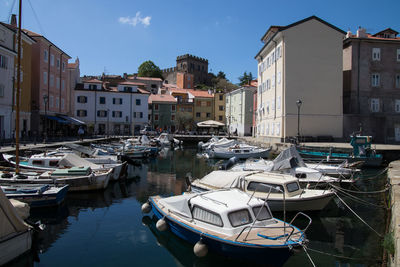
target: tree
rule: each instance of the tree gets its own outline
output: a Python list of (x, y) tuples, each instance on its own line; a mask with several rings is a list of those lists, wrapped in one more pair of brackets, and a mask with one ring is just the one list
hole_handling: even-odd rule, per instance
[(223, 79), (227, 80), (229, 79), (226, 79), (226, 75), (223, 71), (219, 71), (216, 77), (219, 79)]
[(152, 61), (149, 60), (144, 62), (139, 66), (138, 71), (138, 76), (141, 77), (150, 77), (159, 78), (163, 79), (162, 73), (159, 67), (152, 62)]
[(248, 84), (253, 80), (253, 76), (251, 72), (248, 75), (246, 71), (245, 71), (243, 75), (239, 77), (239, 79), (240, 83), (238, 83), (242, 86)]
[(178, 125), (178, 130), (181, 131), (186, 129), (191, 127), (190, 126), (193, 124), (193, 118), (191, 114), (187, 113), (182, 113), (178, 112), (176, 116), (176, 120)]

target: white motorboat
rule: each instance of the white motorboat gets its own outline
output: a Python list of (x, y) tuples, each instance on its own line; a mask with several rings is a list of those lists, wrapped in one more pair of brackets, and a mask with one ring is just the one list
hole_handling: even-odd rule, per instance
[(215, 148), (225, 148), (233, 146), (239, 143), (238, 142), (237, 140), (236, 140), (224, 138), (218, 139), (218, 137), (212, 137), (209, 141), (205, 143), (199, 142), (199, 144), (198, 145), (201, 150), (209, 150)]
[(182, 141), (178, 140), (179, 139), (174, 138), (172, 134), (165, 133), (161, 133), (158, 137), (153, 139), (153, 140), (162, 146), (171, 146), (182, 145)]
[(255, 197), (267, 200), (269, 207), (274, 211), (310, 211), (321, 210), (327, 205), (334, 195), (334, 190), (305, 189), (301, 189), (297, 179), (289, 175), (274, 173), (269, 173), (253, 171), (213, 171), (204, 177), (193, 181), (190, 186), (191, 190), (195, 192), (200, 192), (224, 188), (237, 188)]
[(209, 158), (215, 158), (228, 159), (234, 157), (239, 158), (237, 159), (258, 158), (267, 158), (271, 149), (270, 147), (266, 149), (253, 146), (243, 145), (238, 145), (238, 144), (233, 146), (225, 148), (214, 148), (208, 151)]
[(195, 255), (199, 257), (205, 256), (209, 250), (230, 257), (249, 260), (249, 265), (254, 262), (261, 262), (280, 267), (293, 253), (292, 248), (301, 247), (306, 241), (305, 232), (311, 223), (311, 219), (305, 215), (309, 220), (308, 225), (302, 230), (294, 226), (293, 222), (300, 213), (298, 213), (290, 223), (274, 218), (266, 202), (251, 196), (237, 189), (224, 190), (212, 191), (200, 193), (190, 193), (164, 198), (158, 196), (150, 197), (148, 202), (142, 205), (142, 211), (149, 213), (151, 209), (158, 220), (156, 226), (159, 231), (171, 230), (172, 233), (195, 245), (194, 250)]

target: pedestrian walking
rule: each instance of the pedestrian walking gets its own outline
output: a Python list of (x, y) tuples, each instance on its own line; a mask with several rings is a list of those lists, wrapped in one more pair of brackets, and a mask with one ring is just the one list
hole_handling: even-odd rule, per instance
[(82, 126), (80, 126), (78, 130), (78, 135), (81, 141), (83, 141), (84, 130)]

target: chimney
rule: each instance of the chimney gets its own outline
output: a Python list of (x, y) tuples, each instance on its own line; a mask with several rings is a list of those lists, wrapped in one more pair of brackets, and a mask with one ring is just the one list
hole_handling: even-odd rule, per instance
[(359, 27), (357, 31), (357, 38), (365, 38), (367, 37), (366, 30), (366, 29)]
[(123, 79), (125, 79), (126, 81), (127, 77), (127, 73), (123, 73)]
[(352, 32), (349, 30), (348, 32), (347, 30), (346, 38), (350, 38), (352, 36)]
[(11, 26), (16, 27), (17, 27), (17, 23), (16, 14), (12, 14), (11, 17), (11, 23), (10, 21)]

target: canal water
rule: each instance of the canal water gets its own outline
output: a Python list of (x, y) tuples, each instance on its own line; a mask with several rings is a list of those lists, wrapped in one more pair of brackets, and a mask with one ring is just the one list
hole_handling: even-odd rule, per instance
[[(40, 220), (47, 227), (37, 235), (34, 250), (12, 262), (9, 266), (221, 266), (254, 266), (252, 263), (229, 259), (210, 253), (204, 258), (197, 258), (193, 253), (193, 246), (167, 232), (158, 232), (155, 227), (155, 221), (151, 213), (145, 216), (141, 212), (141, 206), (150, 196), (160, 194), (166, 196), (181, 194), (186, 188), (185, 175), (190, 172), (193, 177), (202, 177), (213, 169), (216, 162), (196, 157), (196, 148), (163, 152), (158, 158), (129, 166), (129, 179), (125, 182), (112, 182), (105, 191), (85, 193), (69, 193), (64, 204), (56, 209), (32, 210), (30, 221)], [(323, 211), (316, 213), (308, 213), (314, 220), (306, 233), (308, 239), (307, 252), (317, 266), (379, 266), (382, 258), (382, 239), (357, 218), (345, 205), (336, 199)], [(345, 202), (378, 233), (384, 233), (386, 210), (361, 202), (363, 201), (377, 205), (384, 205), (385, 199), (383, 194), (360, 194), (355, 194), (360, 200), (356, 200), (340, 195)], [(386, 183), (386, 174), (372, 178), (382, 170), (369, 170), (364, 172), (351, 191), (374, 191), (382, 189)], [(298, 251), (283, 266), (312, 266), (305, 251)], [(264, 266), (269, 266), (267, 257)], [(289, 219), (296, 214), (288, 214)], [(273, 214), (281, 218), (282, 214)]]

